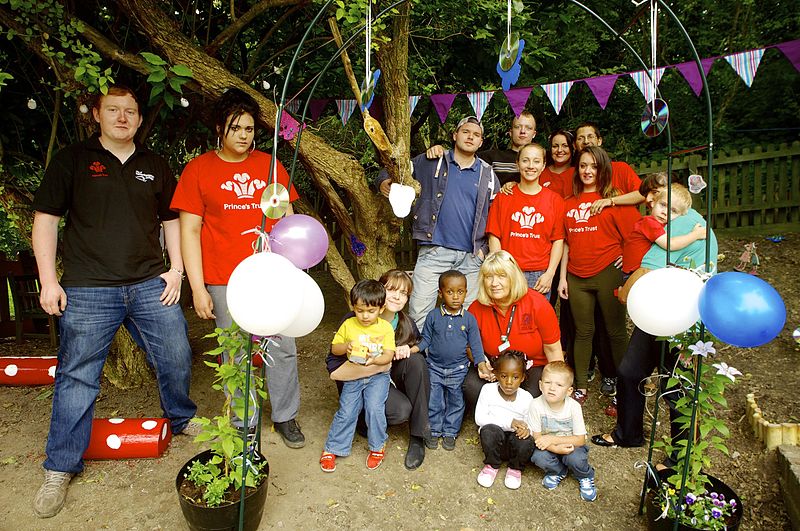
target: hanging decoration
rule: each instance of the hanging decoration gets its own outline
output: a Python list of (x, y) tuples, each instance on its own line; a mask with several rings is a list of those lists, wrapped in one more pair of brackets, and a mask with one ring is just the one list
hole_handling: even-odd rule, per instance
[(478, 120), (481, 120), (486, 109), (494, 94), (494, 91), (484, 91), (482, 92), (468, 92), (466, 95), (473, 109)]
[(516, 117), (519, 117), (524, 110), (526, 104), (533, 89), (533, 87), (523, 87), (521, 88), (516, 88), (503, 91)]
[[(702, 90), (703, 84), (702, 77), (695, 62), (691, 60), (691, 62), (682, 63), (675, 66), (677, 69), (683, 76), (697, 97), (699, 97)], [(701, 60), (701, 64), (705, 75), (707, 77), (715, 60), (714, 58), (706, 58)]]
[(375, 92), (381, 73), (380, 69), (377, 69), (373, 72), (371, 68), (372, 28), (372, 0), (367, 0), (366, 22), (365, 35), (365, 76), (360, 88), (361, 94), (360, 108), (362, 112), (369, 109), (373, 102), (375, 96)]
[(606, 107), (608, 102), (619, 75), (620, 74), (611, 74), (588, 79), (584, 80), (589, 87), (598, 103), (603, 111)]
[(343, 126), (346, 125), (357, 105), (356, 99), (335, 99), (336, 103)]
[(657, 87), (664, 69), (657, 69), (658, 21), (658, 5), (657, 0), (650, 0), (650, 15), (651, 37), (650, 47), (651, 57), (651, 69), (649, 73), (649, 95), (645, 93), (646, 105), (640, 123), (642, 131), (645, 135), (652, 138), (661, 134), (667, 126), (669, 115), (668, 105), (663, 99), (657, 98)]
[(507, 0), (507, 36), (499, 51), (499, 59), (496, 68), (497, 73), (500, 77), (503, 90), (508, 90), (518, 81), (521, 69), (520, 63), (525, 44), (524, 40), (520, 39), (518, 35), (511, 33), (512, 9), (512, 0)]
[(451, 107), (456, 96), (456, 94), (432, 94), (430, 97), (432, 103), (440, 119), (441, 123), (445, 123)]
[(562, 106), (574, 82), (572, 81), (567, 81), (565, 82), (555, 83), (541, 86), (547, 95), (557, 114), (559, 114)]
[(749, 88), (752, 84), (757, 70), (764, 52), (764, 49), (746, 51), (726, 56), (725, 59), (732, 67)]
[(421, 96), (409, 96), (408, 100), (409, 102), (409, 116), (413, 115), (413, 113), (417, 105), (421, 98)]

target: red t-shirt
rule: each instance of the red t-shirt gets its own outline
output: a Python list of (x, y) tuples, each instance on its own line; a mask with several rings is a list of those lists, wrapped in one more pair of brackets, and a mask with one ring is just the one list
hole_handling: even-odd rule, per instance
[(564, 202), (557, 194), (543, 187), (538, 194), (532, 195), (521, 192), (519, 185), (514, 187), (510, 195), (498, 194), (490, 206), (485, 233), (493, 235), (500, 239), (501, 248), (509, 252), (517, 261), (523, 271), (540, 271), (548, 268), (553, 241), (564, 239), (563, 217), (564, 213)]
[(649, 251), (656, 239), (665, 234), (665, 228), (657, 219), (652, 216), (645, 216), (640, 219), (634, 224), (633, 229), (623, 243), (623, 271), (627, 273), (633, 272), (640, 267), (644, 255)]
[(621, 161), (611, 161), (612, 173), (612, 185), (620, 191), (622, 195), (635, 191), (638, 191), (641, 184), (641, 180), (632, 167), (625, 162)]
[(558, 194), (560, 197), (564, 198), (572, 195), (572, 181), (574, 173), (574, 167), (570, 167), (561, 173), (554, 173), (548, 168), (544, 169), (539, 178), (539, 183), (543, 186)]
[(565, 229), (566, 241), (569, 247), (568, 270), (572, 274), (582, 278), (588, 278), (597, 274), (622, 255), (622, 243), (631, 231), (634, 224), (641, 216), (637, 208), (630, 206), (605, 207), (599, 214), (590, 216), (589, 210), (592, 203), (601, 198), (600, 194), (593, 192), (586, 192), (578, 196), (569, 197), (565, 202)]
[[(529, 288), (527, 293), (515, 304), (516, 308), (509, 337), (510, 348), (524, 352), (527, 358), (533, 360), (535, 366), (542, 366), (548, 364), (543, 345), (560, 342), (560, 331), (557, 317), (554, 310), (547, 299), (541, 294)], [(511, 314), (510, 307), (504, 316), (493, 306), (486, 306), (475, 300), (467, 310), (474, 315), (478, 323), (485, 354), (491, 358), (499, 356), (499, 347), (502, 343), (501, 338), (506, 332)]]
[[(204, 279), (208, 285), (226, 285), (233, 270), (242, 260), (253, 253), (252, 245), (258, 235), (251, 230), (260, 227), (263, 213), (260, 208), (261, 195), (267, 186), (272, 158), (269, 154), (254, 150), (243, 162), (233, 163), (222, 160), (213, 150), (191, 160), (186, 166), (181, 176), (170, 206), (172, 210), (183, 211), (202, 217), (201, 242)], [(277, 181), (284, 186), (288, 186), (289, 176), (282, 164), (277, 162)], [(269, 231), (277, 220), (266, 218), (265, 231)], [(293, 186), (290, 191), (290, 202), (299, 198)]]

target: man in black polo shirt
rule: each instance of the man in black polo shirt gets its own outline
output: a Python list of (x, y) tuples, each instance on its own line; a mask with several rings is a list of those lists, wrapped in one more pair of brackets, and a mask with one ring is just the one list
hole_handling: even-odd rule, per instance
[[(61, 345), (59, 350), (49, 434), (46, 448), (45, 479), (34, 500), (34, 511), (40, 518), (53, 517), (64, 504), (70, 479), (84, 468), (82, 457), (89, 444), (95, 400), (99, 392), (101, 372), (113, 337), (123, 324), (145, 353), (156, 374), (164, 416), (170, 419), (173, 434), (195, 430), (188, 425), (197, 408), (189, 396), (192, 355), (187, 336), (187, 325), (178, 302), (183, 274), (177, 214), (168, 208), (177, 182), (165, 160), (132, 141), (142, 121), (136, 97), (128, 87), (111, 87), (106, 95), (98, 97), (92, 112), (100, 127), (100, 135), (61, 150), (50, 163), (32, 205), (35, 211), (32, 241), (39, 271), (41, 289), (40, 304), (47, 313), (60, 316)], [(61, 217), (66, 216), (63, 243), (63, 275), (59, 282), (55, 264), (58, 228)], [(171, 267), (167, 272), (158, 235), (162, 225)]]

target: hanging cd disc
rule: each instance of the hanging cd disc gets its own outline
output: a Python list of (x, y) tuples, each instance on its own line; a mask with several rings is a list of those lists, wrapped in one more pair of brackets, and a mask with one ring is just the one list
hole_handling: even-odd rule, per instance
[(286, 188), (282, 185), (278, 183), (268, 185), (261, 197), (261, 201), (260, 205), (261, 209), (266, 216), (271, 219), (277, 219), (282, 217), (287, 211), (289, 204), (289, 194)]
[(652, 103), (648, 103), (642, 115), (641, 124), (642, 132), (649, 137), (654, 137), (659, 135), (666, 127), (669, 117), (669, 110), (667, 104), (664, 100), (656, 98)]
[(514, 65), (516, 61), (520, 46), (520, 40), (518, 34), (515, 33), (510, 35), (507, 39), (505, 39), (499, 51), (499, 66), (504, 71), (509, 71)]
[(376, 77), (374, 76), (374, 72), (371, 72), (369, 77), (365, 78), (362, 83), (360, 88), (361, 94), (361, 101), (360, 103), (362, 107), (367, 107), (372, 100), (374, 95), (376, 86), (375, 87)]

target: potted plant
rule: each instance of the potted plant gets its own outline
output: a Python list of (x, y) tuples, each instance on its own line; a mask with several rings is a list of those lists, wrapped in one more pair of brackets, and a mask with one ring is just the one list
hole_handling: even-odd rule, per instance
[(728, 408), (724, 393), (741, 373), (723, 362), (713, 362), (716, 351), (712, 341), (705, 341), (707, 334), (699, 324), (684, 333), (669, 339), (670, 348), (678, 350), (678, 359), (668, 380), (665, 393), (675, 393), (674, 406), (679, 416), (674, 420), (682, 430), (680, 437), (664, 436), (662, 440), (654, 442), (654, 447), (661, 449), (676, 462), (675, 468), (651, 473), (647, 512), (650, 529), (700, 529), (704, 530), (737, 529), (743, 513), (741, 501), (731, 489), (720, 480), (703, 472), (711, 466), (713, 451), (729, 454), (725, 441), (729, 436), (729, 430), (724, 419), (719, 416), (718, 407)]
[[(215, 371), (216, 375), (212, 388), (225, 394), (221, 414), (212, 418), (196, 417), (194, 421), (203, 427), (195, 439), (195, 443), (209, 443), (210, 448), (189, 460), (181, 469), (176, 478), (176, 485), (183, 514), (191, 530), (257, 529), (262, 515), (267, 493), (269, 468), (266, 458), (257, 450), (258, 438), (254, 441), (231, 423), (232, 416), (243, 419), (255, 410), (254, 399), (246, 403), (244, 396), (266, 397), (261, 376), (252, 373), (252, 341), (250, 335), (234, 323), (227, 329), (218, 328), (206, 337), (215, 338), (219, 346), (205, 353), (217, 359), (203, 362)], [(220, 359), (222, 353), (227, 353), (227, 363)], [(245, 498), (242, 507), (241, 494), (244, 484)]]

